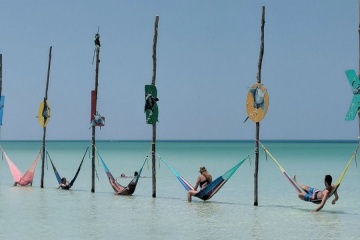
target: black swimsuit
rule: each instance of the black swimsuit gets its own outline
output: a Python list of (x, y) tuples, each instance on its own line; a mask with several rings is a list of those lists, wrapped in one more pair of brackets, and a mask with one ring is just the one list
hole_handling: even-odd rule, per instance
[(201, 189), (202, 187), (205, 183), (210, 183), (208, 182), (210, 181), (206, 180), (204, 181), (203, 181), (199, 183), (200, 187)]

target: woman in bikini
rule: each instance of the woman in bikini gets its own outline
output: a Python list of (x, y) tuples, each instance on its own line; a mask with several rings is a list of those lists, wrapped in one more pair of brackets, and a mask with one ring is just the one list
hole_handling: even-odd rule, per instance
[[(301, 184), (297, 181), (296, 176), (293, 177), (293, 179), (299, 187), (300, 187), (306, 192), (304, 193), (299, 193), (298, 196), (301, 200), (308, 201), (312, 202), (320, 204), (319, 205), (316, 209), (311, 212), (317, 212), (321, 210), (325, 204), (328, 198), (330, 193), (330, 192), (336, 187), (330, 183), (332, 183), (332, 179), (331, 175), (326, 175), (324, 181), (325, 189), (321, 191), (321, 190)], [(336, 204), (335, 203), (339, 198), (337, 191), (337, 190), (334, 193), (335, 197), (332, 201), (332, 204)]]
[(212, 175), (208, 172), (204, 166), (203, 166), (201, 167), (200, 168), (200, 174), (197, 179), (194, 189), (195, 190), (189, 190), (187, 194), (188, 198), (188, 201), (191, 202), (193, 196), (198, 193), (197, 189), (200, 185), (200, 189), (202, 189), (206, 187), (208, 183), (212, 182)]

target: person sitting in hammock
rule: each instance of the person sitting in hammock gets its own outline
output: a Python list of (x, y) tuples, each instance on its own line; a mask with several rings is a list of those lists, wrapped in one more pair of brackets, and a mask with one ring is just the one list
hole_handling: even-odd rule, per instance
[(69, 188), (69, 183), (65, 177), (64, 176), (61, 180), (61, 182), (57, 189), (61, 188), (64, 189), (68, 190), (70, 187)]
[[(299, 193), (298, 196), (301, 199), (305, 201), (316, 202), (314, 203), (319, 203), (319, 206), (311, 212), (317, 212), (321, 210), (324, 206), (328, 198), (330, 193), (335, 187), (332, 183), (332, 179), (331, 175), (326, 175), (324, 180), (325, 188), (325, 189), (321, 191), (322, 190), (317, 189), (301, 184), (297, 181), (296, 176), (293, 177), (293, 179), (297, 184), (297, 185), (303, 189), (306, 193)], [(337, 190), (334, 193), (335, 197), (332, 201), (332, 204), (336, 204), (335, 203), (339, 198), (337, 191)]]
[[(134, 193), (136, 186), (136, 182), (132, 181), (129, 183), (127, 187), (123, 187), (120, 185), (115, 183), (115, 180), (112, 180), (110, 177), (109, 179), (110, 183), (113, 188), (115, 191), (115, 195), (130, 195)], [(138, 176), (138, 172), (136, 170), (134, 173), (134, 177)]]
[(188, 198), (188, 201), (191, 202), (192, 198), (192, 196), (196, 195), (198, 193), (197, 189), (200, 185), (200, 189), (202, 189), (206, 187), (208, 183), (211, 183), (212, 181), (212, 176), (207, 170), (204, 165), (201, 167), (200, 168), (200, 174), (197, 179), (196, 183), (194, 187), (194, 190), (189, 190), (187, 194)]

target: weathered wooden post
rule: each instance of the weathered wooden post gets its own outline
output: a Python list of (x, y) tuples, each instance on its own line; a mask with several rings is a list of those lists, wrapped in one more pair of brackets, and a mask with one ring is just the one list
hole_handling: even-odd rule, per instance
[(255, 151), (255, 159), (254, 182), (254, 206), (258, 206), (258, 180), (259, 158), (259, 142), (260, 122), (265, 116), (267, 112), (269, 103), (269, 99), (267, 90), (261, 82), (261, 72), (264, 50), (264, 37), (265, 15), (265, 8), (263, 5), (262, 9), (261, 32), (261, 39), (259, 59), (258, 64), (257, 83), (247, 90), (249, 90), (247, 97), (246, 106), (248, 116), (252, 121), (256, 123), (255, 146), (254, 153)]
[(48, 96), (48, 89), (50, 74), (51, 60), (52, 46), (50, 46), (49, 51), (48, 68), (47, 75), (45, 92), (45, 96), (43, 101), (40, 105), (38, 115), (38, 120), (40, 124), (43, 128), (42, 150), (42, 158), (41, 179), (41, 188), (44, 188), (44, 170), (45, 166), (46, 146), (45, 148), (46, 142), (46, 127), (49, 121), (50, 117), (50, 107), (48, 101), (47, 102)]
[(95, 177), (96, 173), (95, 162), (96, 151), (95, 147), (96, 142), (95, 137), (96, 130), (96, 126), (104, 126), (104, 117), (101, 116), (97, 111), (97, 102), (98, 86), (99, 66), (100, 60), (99, 56), (101, 44), (100, 43), (100, 37), (99, 30), (95, 35), (94, 43), (95, 43), (96, 64), (95, 75), (95, 89), (91, 91), (91, 115), (92, 139), (92, 183), (91, 192), (95, 192)]
[(146, 123), (152, 125), (152, 197), (155, 198), (156, 196), (156, 125), (158, 121), (158, 110), (157, 101), (159, 100), (157, 97), (157, 90), (155, 85), (156, 77), (156, 50), (157, 44), (158, 26), (159, 16), (156, 16), (155, 21), (154, 33), (153, 44), (153, 53), (152, 57), (153, 61), (153, 73), (151, 85), (145, 85), (145, 106), (144, 110), (146, 114)]

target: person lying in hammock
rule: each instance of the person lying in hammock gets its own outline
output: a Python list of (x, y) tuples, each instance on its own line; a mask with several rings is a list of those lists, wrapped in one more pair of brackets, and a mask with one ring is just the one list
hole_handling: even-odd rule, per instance
[(200, 174), (197, 179), (196, 183), (194, 187), (194, 190), (189, 190), (187, 194), (188, 198), (188, 201), (191, 202), (193, 196), (198, 193), (197, 189), (199, 185), (201, 190), (202, 189), (206, 187), (208, 183), (211, 183), (212, 181), (212, 176), (203, 165), (201, 168), (200, 166)]
[[(314, 203), (319, 203), (319, 206), (311, 212), (317, 212), (321, 210), (324, 206), (329, 196), (334, 187), (336, 186), (332, 185), (332, 179), (331, 175), (326, 175), (324, 180), (325, 188), (325, 189), (321, 191), (322, 190), (317, 189), (301, 184), (297, 181), (296, 176), (293, 177), (293, 179), (299, 187), (300, 187), (307, 193), (299, 193), (298, 196), (301, 199), (305, 201), (316, 202)], [(332, 201), (332, 204), (336, 204), (335, 203), (339, 198), (337, 191), (337, 190), (334, 193), (335, 197)]]
[[(132, 181), (129, 183), (127, 187), (123, 187), (120, 185), (115, 183), (115, 180), (114, 180), (110, 178), (109, 177), (109, 181), (111, 185), (115, 191), (115, 195), (130, 195), (134, 193), (136, 186), (136, 182)], [(136, 170), (134, 173), (134, 177), (138, 176), (138, 172)]]
[(69, 183), (65, 177), (64, 176), (61, 180), (61, 182), (57, 189), (59, 189), (59, 188), (68, 190), (70, 187), (69, 188)]

